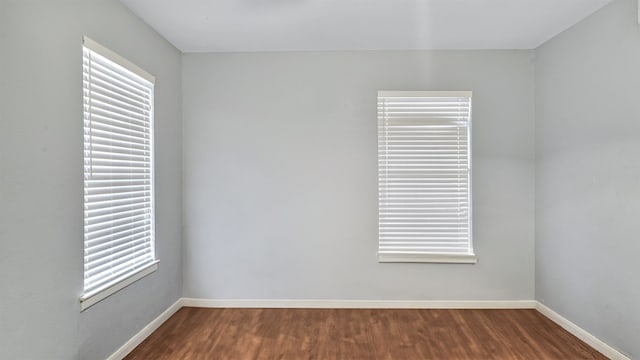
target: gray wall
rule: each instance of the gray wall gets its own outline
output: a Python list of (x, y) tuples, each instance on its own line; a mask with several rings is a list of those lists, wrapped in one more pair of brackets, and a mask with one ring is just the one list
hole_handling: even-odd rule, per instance
[[(190, 54), (183, 57), (184, 221), (184, 296), (226, 299), (326, 299), (497, 300), (532, 299), (534, 295), (534, 176), (533, 67), (531, 51), (461, 51), (457, 52), (367, 52)], [(445, 264), (381, 264), (377, 262), (377, 137), (376, 90), (473, 90), (473, 172), (475, 249), (480, 261), (475, 265)]]
[[(0, 0), (0, 125), (0, 359), (100, 359), (110, 355), (181, 296), (181, 54), (116, 0), (37, 1), (27, 0)], [(82, 35), (87, 35), (136, 63), (157, 77), (156, 96), (157, 251), (160, 262), (158, 271), (81, 313), (78, 299), (83, 285), (82, 156)]]
[(638, 280), (640, 244), (640, 167), (637, 162), (640, 155), (640, 37), (635, 0), (616, 0), (586, 20), (537, 49), (536, 84), (536, 298), (592, 334), (634, 358), (640, 357), (640, 287)]

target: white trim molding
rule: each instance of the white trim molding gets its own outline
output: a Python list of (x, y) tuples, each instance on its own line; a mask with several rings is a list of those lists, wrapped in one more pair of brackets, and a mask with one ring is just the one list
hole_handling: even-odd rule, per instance
[(122, 289), (147, 276), (157, 271), (159, 260), (155, 260), (155, 261), (142, 268), (125, 278), (103, 289), (100, 289), (96, 292), (82, 295), (80, 298), (81, 311), (83, 311)]
[(560, 326), (567, 331), (612, 360), (630, 360), (630, 358), (620, 352), (599, 339), (577, 325), (570, 321), (540, 302), (536, 301), (536, 310)]
[(473, 264), (477, 263), (477, 259), (476, 255), (472, 254), (409, 254), (403, 253), (405, 254), (378, 254), (378, 261), (381, 263), (389, 262), (390, 263), (399, 263), (403, 262), (414, 263), (448, 263), (469, 264)]
[(215, 299), (183, 298), (183, 306), (192, 307), (225, 308), (327, 308), (364, 309), (536, 309), (536, 302), (532, 300), (489, 300), (467, 301), (432, 300), (335, 300), (313, 299), (264, 299), (260, 300), (238, 299)]
[(83, 45), (88, 48), (96, 52), (102, 56), (106, 56), (111, 60), (121, 66), (131, 71), (150, 82), (155, 84), (155, 77), (143, 69), (132, 62), (106, 47), (86, 36), (83, 36)]
[(180, 298), (173, 304), (135, 335), (110, 356), (106, 360), (121, 360), (129, 354), (134, 349), (156, 330), (178, 310), (183, 307), (183, 298)]

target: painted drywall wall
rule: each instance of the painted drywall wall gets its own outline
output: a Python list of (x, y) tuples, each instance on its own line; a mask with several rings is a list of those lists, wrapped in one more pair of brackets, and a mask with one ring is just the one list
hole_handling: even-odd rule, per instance
[[(0, 359), (103, 359), (116, 350), (181, 296), (181, 54), (116, 0), (1, 0), (0, 23), (0, 77), (0, 199)], [(81, 313), (78, 298), (82, 291), (83, 276), (82, 169), (82, 35), (87, 35), (137, 64), (156, 76), (155, 111), (157, 222), (157, 252), (160, 262), (158, 271)]]
[[(482, 51), (416, 52), (370, 52), (187, 54), (183, 58), (183, 142), (184, 295), (188, 297), (224, 299), (355, 299), (500, 300), (531, 299), (534, 294), (534, 207), (533, 70), (532, 51)], [(473, 144), (474, 240), (479, 261), (476, 265), (377, 263), (377, 130), (376, 95), (378, 90), (473, 90)]]
[(536, 50), (536, 298), (587, 331), (633, 358), (640, 358), (640, 289), (637, 278), (640, 268), (637, 258), (640, 248), (637, 236), (640, 231), (640, 168), (637, 163), (640, 152), (640, 37), (635, 0), (617, 0)]

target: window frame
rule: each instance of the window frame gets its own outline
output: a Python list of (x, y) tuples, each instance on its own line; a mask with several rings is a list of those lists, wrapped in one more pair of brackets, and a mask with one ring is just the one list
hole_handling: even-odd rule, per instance
[[(378, 91), (378, 133), (377, 137), (378, 143), (378, 252), (378, 262), (389, 262), (438, 263), (456, 263), (475, 264), (478, 260), (474, 250), (473, 235), (472, 202), (472, 91)], [(399, 248), (393, 249), (394, 244), (386, 245), (387, 249), (382, 250), (383, 236), (382, 232), (384, 203), (383, 195), (390, 191), (387, 182), (387, 175), (382, 174), (382, 164), (386, 161), (381, 158), (389, 154), (388, 150), (382, 150), (382, 146), (387, 146), (386, 134), (387, 128), (387, 122), (385, 99), (394, 98), (453, 98), (457, 97), (468, 98), (468, 116), (466, 117), (467, 143), (466, 155), (468, 167), (467, 174), (467, 212), (468, 220), (467, 248), (467, 252), (451, 252), (403, 251)], [(421, 225), (424, 218), (417, 221)], [(387, 187), (383, 189), (383, 182)], [(401, 187), (394, 190), (402, 190)], [(459, 184), (459, 181), (453, 183)]]
[[(156, 252), (155, 215), (156, 211), (155, 182), (154, 109), (155, 77), (123, 57), (96, 42), (88, 37), (84, 36), (82, 46), (83, 68), (82, 72), (83, 76), (83, 135), (83, 179), (83, 224), (84, 229), (83, 244), (84, 251), (83, 260), (83, 292), (79, 299), (81, 311), (85, 310), (100, 301), (139, 280), (149, 275), (157, 270), (159, 261)], [(87, 156), (87, 146), (92, 146), (87, 144), (87, 122), (91, 122), (92, 109), (90, 103), (95, 99), (87, 87), (91, 80), (91, 65), (87, 71), (85, 55), (87, 53), (96, 54), (108, 61), (110, 66), (126, 71), (127, 76), (132, 75), (140, 78), (147, 83), (149, 95), (148, 124), (148, 137), (149, 160), (144, 162), (149, 164), (149, 174), (148, 189), (149, 196), (143, 196), (149, 199), (150, 214), (148, 218), (150, 231), (148, 243), (144, 239), (145, 249), (149, 245), (150, 257), (145, 251), (144, 262), (134, 267), (123, 267), (128, 271), (116, 277), (112, 278), (104, 284), (87, 288), (87, 243), (88, 239), (87, 230), (87, 192), (86, 175), (87, 161), (95, 161), (91, 155)], [(91, 124), (89, 131), (94, 131)], [(131, 97), (125, 99), (131, 102)], [(110, 154), (109, 150), (103, 150)], [(89, 59), (90, 64), (94, 63)], [(111, 225), (108, 229), (116, 225)], [(125, 225), (126, 223), (117, 226)]]

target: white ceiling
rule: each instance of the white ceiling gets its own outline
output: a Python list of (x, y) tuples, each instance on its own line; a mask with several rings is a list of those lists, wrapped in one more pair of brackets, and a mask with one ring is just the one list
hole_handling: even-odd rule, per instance
[(612, 0), (120, 0), (128, 7), (183, 52), (212, 52), (322, 50), (389, 50), (430, 49), (532, 49), (599, 9)]

